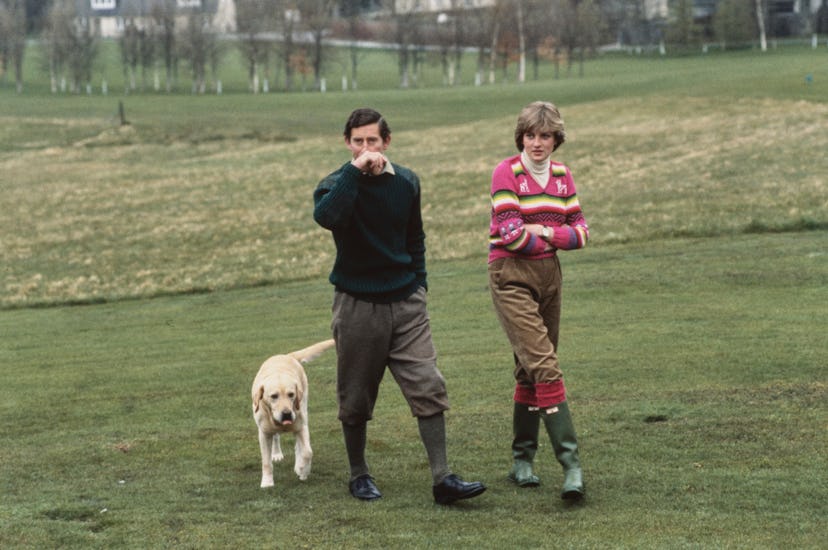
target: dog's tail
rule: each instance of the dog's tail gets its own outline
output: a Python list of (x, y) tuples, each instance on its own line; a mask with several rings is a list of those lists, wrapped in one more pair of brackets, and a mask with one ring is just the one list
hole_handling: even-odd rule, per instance
[(335, 342), (332, 338), (312, 345), (306, 348), (288, 354), (302, 363), (306, 363), (314, 359), (327, 350), (335, 346)]

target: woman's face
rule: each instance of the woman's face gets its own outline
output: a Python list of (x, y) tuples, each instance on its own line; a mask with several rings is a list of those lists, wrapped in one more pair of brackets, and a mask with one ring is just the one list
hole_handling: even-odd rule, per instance
[(538, 131), (534, 129), (530, 129), (523, 134), (523, 140), (524, 150), (529, 157), (535, 162), (542, 162), (550, 157), (555, 147), (555, 138), (553, 132), (549, 131)]

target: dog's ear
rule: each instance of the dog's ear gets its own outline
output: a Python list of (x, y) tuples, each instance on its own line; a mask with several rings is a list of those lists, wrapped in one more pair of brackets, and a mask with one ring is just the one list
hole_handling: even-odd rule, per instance
[(255, 393), (253, 398), (254, 412), (258, 412), (260, 403), (263, 398), (264, 392), (264, 385), (261, 385), (256, 393)]
[(301, 404), (303, 395), (302, 389), (297, 387), (295, 392), (294, 403), (294, 410), (299, 411), (300, 409)]

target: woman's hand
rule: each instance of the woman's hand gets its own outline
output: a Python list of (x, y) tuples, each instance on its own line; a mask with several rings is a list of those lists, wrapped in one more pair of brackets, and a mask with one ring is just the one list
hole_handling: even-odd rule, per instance
[(532, 234), (537, 236), (542, 237), (542, 233), (544, 226), (540, 224), (524, 224), (524, 229)]
[[(524, 224), (524, 230), (537, 237), (543, 240), (547, 243), (545, 250), (545, 252), (553, 251), (556, 249), (549, 242), (548, 240), (543, 237), (543, 231), (544, 227), (549, 227), (541, 224)], [(550, 227), (550, 238), (553, 233)]]

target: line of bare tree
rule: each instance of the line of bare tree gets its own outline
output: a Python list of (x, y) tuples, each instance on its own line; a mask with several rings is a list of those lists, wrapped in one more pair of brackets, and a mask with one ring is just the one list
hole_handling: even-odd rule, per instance
[[(382, 44), (397, 60), (400, 87), (418, 86), (425, 62), (441, 65), (444, 85), (451, 86), (473, 74), (475, 83), (484, 84), (506, 79), (521, 82), (538, 75), (542, 62), (553, 62), (556, 76), (584, 73), (584, 61), (601, 43), (618, 42), (694, 47), (705, 42), (716, 41), (723, 46), (759, 40), (765, 48), (767, 0), (720, 0), (715, 17), (705, 25), (693, 17), (693, 0), (674, 0), (669, 18), (645, 17), (645, 0), (496, 0), (486, 8), (464, 10), (465, 0), (450, 0), (450, 8), (441, 14), (397, 10), (397, 1), (381, 0), (383, 17), (366, 18), (361, 11), (364, 0), (235, 0), (236, 32), (229, 36), (217, 29), (213, 15), (205, 9), (180, 11), (175, 0), (157, 0), (148, 14), (124, 14), (124, 28), (118, 41), (126, 93), (149, 89), (175, 91), (181, 65), (190, 71), (193, 93), (204, 93), (209, 89), (220, 91), (219, 66), (228, 48), (236, 48), (245, 62), (250, 92), (258, 93), (272, 90), (325, 89), (324, 74), (337, 65), (341, 68), (342, 88), (357, 89), (366, 44)], [(53, 91), (64, 90), (78, 93), (90, 87), (94, 71), (100, 68), (99, 52), (100, 41), (92, 21), (77, 17), (75, 0), (50, 0), (39, 41)], [(18, 93), (23, 88), (23, 61), (26, 42), (26, 0), (0, 0), (0, 78), (13, 72)]]
[[(466, 10), (464, 0), (452, 0), (445, 13), (418, 13), (397, 9), (397, 3), (389, 0), (385, 4), (387, 17), (369, 20), (360, 13), (361, 0), (307, 0), (300, 2), (280, 0), (237, 0), (237, 32), (241, 50), (247, 60), (250, 90), (258, 92), (262, 81), (271, 82), (282, 73), (285, 79), (280, 87), (291, 90), (297, 74), (301, 74), (303, 89), (311, 76), (315, 90), (323, 87), (323, 67), (337, 61), (342, 68), (343, 87), (358, 88), (362, 46), (367, 42), (382, 43), (397, 56), (400, 88), (416, 86), (424, 63), (436, 60), (442, 67), (444, 84), (450, 86), (460, 81), (463, 60), (468, 52), (477, 52), (477, 63), (473, 70), (477, 83), (494, 82), (499, 70), (505, 79), (509, 67), (518, 64), (520, 68), (514, 80), (525, 81), (527, 60), (533, 62), (536, 76), (542, 58), (547, 57), (558, 63), (566, 59), (569, 70), (578, 51), (583, 62), (583, 54), (597, 47), (606, 27), (596, 0), (498, 0), (489, 8)], [(325, 39), (327, 35), (338, 37), (347, 54), (335, 59)], [(333, 19), (334, 9), (338, 8), (339, 18)]]
[(0, 0), (0, 77), (4, 78), (11, 67), (14, 74), (15, 86), (18, 93), (22, 92), (23, 86), (23, 64), (26, 42), (26, 11), (25, 0)]

